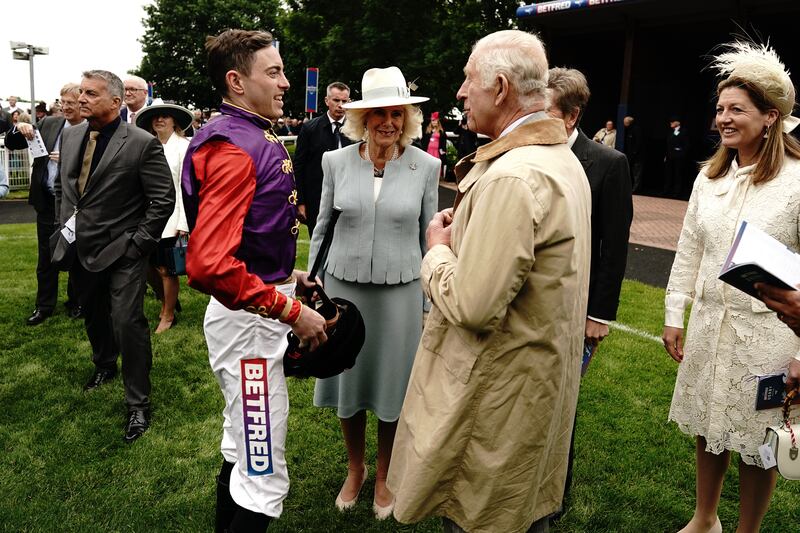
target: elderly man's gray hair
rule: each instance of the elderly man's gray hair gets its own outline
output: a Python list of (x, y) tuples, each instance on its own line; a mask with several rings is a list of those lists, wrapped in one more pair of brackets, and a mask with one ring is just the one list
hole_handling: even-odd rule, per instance
[(488, 35), (480, 40), (474, 45), (472, 55), (481, 78), (481, 87), (488, 88), (493, 84), (497, 76), (503, 74), (519, 95), (521, 103), (529, 105), (537, 100), (544, 101), (548, 79), (548, 63), (543, 43), (536, 35), (518, 30), (503, 30)]
[(103, 70), (90, 70), (82, 73), (82, 78), (93, 79), (101, 79), (107, 82), (108, 89), (112, 96), (118, 97), (121, 101), (124, 97), (124, 87), (122, 81), (118, 76), (111, 72)]

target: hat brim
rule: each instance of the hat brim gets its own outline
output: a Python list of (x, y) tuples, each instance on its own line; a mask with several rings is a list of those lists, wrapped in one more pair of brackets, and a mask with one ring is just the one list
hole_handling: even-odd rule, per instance
[(156, 104), (147, 107), (138, 113), (135, 120), (137, 126), (143, 129), (148, 129), (151, 125), (153, 119), (162, 114), (167, 114), (175, 120), (176, 126), (185, 132), (190, 128), (194, 120), (194, 116), (189, 110), (181, 106), (174, 104)]
[(407, 105), (421, 103), (429, 100), (429, 97), (413, 96), (406, 98), (395, 96), (393, 97), (387, 97), (368, 100), (360, 100), (347, 103), (341, 106), (345, 109), (362, 109), (386, 107)]

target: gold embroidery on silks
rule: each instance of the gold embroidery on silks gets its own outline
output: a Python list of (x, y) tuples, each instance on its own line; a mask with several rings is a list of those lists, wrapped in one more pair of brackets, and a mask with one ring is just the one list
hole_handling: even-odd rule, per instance
[(294, 225), (290, 230), (290, 233), (295, 236), (299, 234), (300, 222), (300, 221), (296, 219)]
[(291, 159), (286, 159), (282, 161), (282, 166), (281, 168), (283, 173), (288, 174), (292, 173), (293, 171), (293, 165)]
[(264, 130), (264, 136), (267, 141), (271, 143), (280, 143), (279, 139), (275, 136), (271, 130)]
[(288, 198), (288, 202), (293, 205), (297, 205), (298, 195), (298, 193), (296, 189), (294, 189)]

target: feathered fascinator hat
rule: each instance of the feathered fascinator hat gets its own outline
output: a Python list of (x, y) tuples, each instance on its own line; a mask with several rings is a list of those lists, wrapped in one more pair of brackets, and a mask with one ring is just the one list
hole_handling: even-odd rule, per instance
[(737, 41), (722, 46), (723, 52), (718, 55), (714, 56), (710, 68), (718, 71), (720, 75), (729, 78), (738, 78), (748, 81), (762, 90), (767, 99), (781, 114), (783, 122), (783, 130), (787, 133), (791, 131), (800, 123), (800, 119), (791, 115), (795, 105), (795, 98), (796, 92), (788, 71), (774, 50), (767, 44), (760, 44), (744, 41)]

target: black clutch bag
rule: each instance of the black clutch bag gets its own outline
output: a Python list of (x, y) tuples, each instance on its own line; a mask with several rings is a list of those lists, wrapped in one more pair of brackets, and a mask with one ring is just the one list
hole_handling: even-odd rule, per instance
[[(362, 315), (353, 303), (341, 298), (330, 298), (319, 284), (315, 284), (306, 295), (309, 302), (313, 302), (314, 309), (324, 317), (327, 323), (326, 332), (328, 340), (313, 351), (309, 351), (307, 346), (300, 346), (300, 341), (292, 331), (287, 334), (288, 345), (283, 358), (284, 372), (286, 376), (328, 378), (339, 374), (345, 370), (353, 367), (365, 340), (365, 327)], [(332, 240), (335, 226), (341, 211), (338, 207), (334, 207), (330, 221), (314, 264), (308, 276), (310, 280), (314, 280)]]

